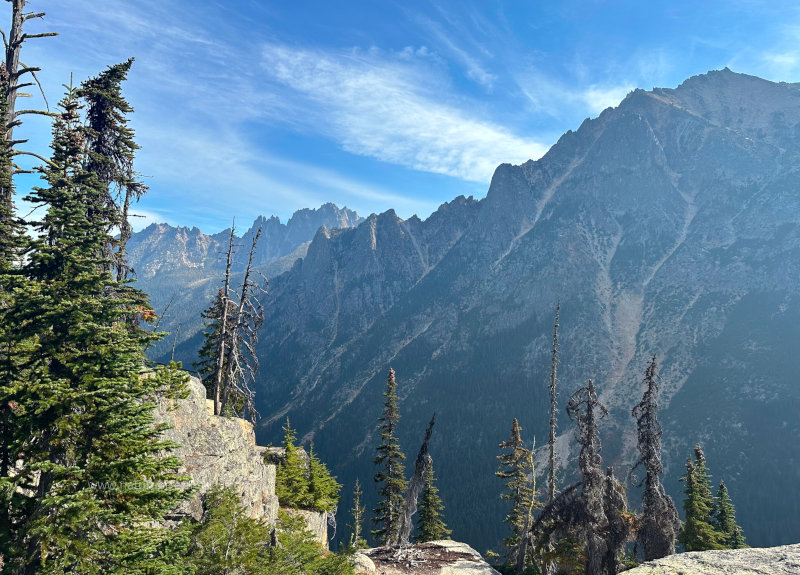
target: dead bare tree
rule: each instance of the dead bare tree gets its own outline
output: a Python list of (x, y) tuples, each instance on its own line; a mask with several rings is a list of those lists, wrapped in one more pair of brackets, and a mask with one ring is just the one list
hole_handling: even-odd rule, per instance
[[(258, 417), (254, 402), (254, 392), (252, 387), (258, 367), (258, 360), (255, 351), (259, 330), (264, 322), (263, 308), (258, 296), (266, 292), (266, 278), (253, 268), (255, 250), (261, 235), (260, 227), (253, 236), (248, 259), (241, 287), (238, 293), (232, 288), (232, 265), (235, 249), (235, 225), (231, 226), (223, 284), (208, 309), (203, 312), (203, 317), (210, 320), (206, 325), (205, 340), (200, 350), (200, 361), (196, 364), (210, 395), (213, 399), (215, 415), (222, 415), (230, 411), (253, 421)], [(257, 275), (263, 279), (263, 284), (257, 280)]]
[(213, 394), (215, 415), (221, 415), (221, 400), (224, 376), (224, 362), (226, 357), (228, 340), (227, 336), (231, 307), (230, 286), (232, 259), (234, 251), (235, 229), (235, 219), (232, 224), (229, 239), (229, 244), (226, 257), (226, 264), (223, 281), (223, 286), (218, 294), (219, 304), (216, 331), (212, 336), (216, 337), (216, 365), (213, 373), (214, 379)]
[(566, 407), (567, 415), (576, 422), (577, 441), (581, 448), (578, 461), (582, 479), (582, 491), (580, 500), (582, 520), (579, 526), (579, 531), (585, 546), (587, 561), (585, 571), (586, 575), (598, 575), (602, 573), (603, 559), (607, 551), (607, 545), (600, 533), (608, 527), (603, 507), (603, 474), (600, 453), (600, 440), (598, 432), (598, 421), (608, 414), (606, 407), (599, 401), (593, 381), (590, 379), (587, 386), (578, 389), (570, 398)]
[[(636, 487), (644, 486), (642, 501), (642, 514), (638, 531), (638, 540), (642, 547), (645, 561), (661, 558), (674, 553), (676, 539), (681, 525), (675, 504), (665, 491), (658, 476), (663, 473), (661, 458), (661, 448), (662, 428), (658, 418), (658, 378), (655, 354), (645, 372), (643, 381), (645, 389), (642, 399), (632, 410), (631, 415), (636, 419), (637, 429), (637, 444), (640, 456), (629, 473), (629, 478)], [(633, 473), (641, 466), (645, 468), (645, 474), (643, 479), (636, 481)]]
[(404, 499), (404, 507), (403, 512), (399, 519), (399, 524), (398, 537), (396, 544), (400, 546), (408, 545), (413, 524), (411, 519), (417, 510), (417, 501), (420, 493), (424, 485), (424, 476), (425, 472), (431, 463), (431, 457), (428, 452), (428, 447), (435, 421), (435, 412), (429, 423), (420, 449), (415, 462), (415, 468), (414, 473), (409, 482), (406, 491)]
[(558, 350), (558, 333), (559, 323), (560, 301), (557, 303), (554, 326), (552, 354), (551, 371), (548, 389), (550, 394), (549, 435), (548, 439), (549, 457), (548, 482), (548, 503), (554, 499), (556, 491), (555, 471), (556, 463), (555, 445), (556, 437), (556, 416), (557, 382)]
[(516, 569), (519, 574), (524, 571), (526, 562), (529, 558), (529, 548), (533, 551), (533, 537), (531, 529), (534, 509), (541, 506), (536, 500), (536, 494), (537, 492), (536, 485), (535, 454), (536, 446), (534, 437), (533, 444), (529, 454), (529, 463), (531, 472), (530, 489), (531, 495), (529, 499), (525, 522), (518, 547), (511, 555), (516, 557)]
[[(30, 39), (57, 36), (52, 32), (29, 34), (23, 31), (24, 24), (32, 19), (44, 17), (45, 13), (24, 12), (26, 0), (5, 0), (12, 4), (12, 18), (10, 32), (0, 31), (4, 45), (4, 58), (0, 65), (0, 115), (3, 121), (2, 137), (3, 144), (0, 148), (0, 268), (10, 267), (19, 255), (20, 242), (18, 238), (23, 234), (23, 223), (15, 216), (13, 200), (14, 187), (13, 176), (22, 173), (33, 173), (33, 170), (20, 167), (15, 161), (16, 156), (25, 155), (34, 157), (46, 163), (51, 163), (44, 157), (31, 151), (15, 149), (17, 145), (26, 143), (27, 139), (14, 139), (14, 128), (22, 125), (22, 115), (36, 115), (55, 116), (48, 108), (47, 102), (36, 75), (40, 68), (26, 65), (19, 60), (24, 42)], [(45, 110), (35, 109), (16, 110), (17, 97), (28, 97), (32, 95), (20, 90), (37, 85), (45, 103)], [(22, 81), (29, 75), (32, 81)]]
[[(223, 365), (225, 373), (223, 378), (222, 397), (220, 403), (220, 413), (224, 413), (233, 394), (243, 403), (236, 411), (253, 422), (259, 416), (254, 404), (254, 391), (252, 386), (259, 364), (255, 348), (258, 338), (258, 332), (264, 322), (264, 309), (258, 298), (258, 293), (266, 293), (266, 288), (261, 286), (254, 276), (259, 274), (253, 268), (253, 261), (256, 247), (262, 231), (260, 227), (253, 237), (243, 281), (238, 298), (238, 306), (233, 315), (228, 337), (229, 341)], [(262, 277), (265, 283), (267, 279)]]
[(615, 477), (612, 467), (607, 467), (603, 485), (603, 509), (607, 522), (607, 526), (604, 533), (606, 552), (602, 562), (606, 575), (617, 575), (622, 567), (621, 561), (626, 545), (632, 538), (634, 518), (627, 510), (627, 501), (624, 484)]

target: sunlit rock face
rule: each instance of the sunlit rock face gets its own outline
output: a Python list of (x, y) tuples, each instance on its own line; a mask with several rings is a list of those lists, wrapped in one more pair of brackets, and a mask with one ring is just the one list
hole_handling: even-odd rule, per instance
[(173, 400), (161, 399), (155, 414), (156, 423), (167, 423), (171, 427), (163, 433), (163, 438), (179, 445), (172, 453), (184, 463), (180, 471), (190, 477), (190, 483), (196, 487), (196, 491), (191, 498), (180, 505), (172, 515), (187, 515), (199, 521), (203, 514), (202, 496), (215, 486), (234, 487), (250, 517), (262, 519), (273, 526), (277, 521), (278, 499), (275, 493), (276, 466), (264, 463), (264, 447), (257, 446), (252, 425), (243, 419), (213, 416), (213, 406), (208, 406), (205, 389), (197, 378), (192, 378), (188, 383), (188, 398)]
[(792, 545), (770, 548), (760, 548), (718, 551), (693, 552), (674, 555), (644, 564), (625, 573), (632, 575), (721, 575), (744, 574), (773, 575), (792, 575), (800, 573), (800, 545)]
[(407, 546), (400, 549), (386, 548), (376, 548), (359, 551), (353, 559), (356, 575), (408, 575), (418, 573), (429, 575), (499, 575), (499, 573), (484, 561), (480, 554), (466, 544), (448, 540), (443, 540)]

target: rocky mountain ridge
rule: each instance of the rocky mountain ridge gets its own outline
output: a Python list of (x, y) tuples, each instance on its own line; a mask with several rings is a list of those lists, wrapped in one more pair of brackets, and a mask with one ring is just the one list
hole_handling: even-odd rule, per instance
[[(344, 485), (369, 481), (386, 371), (396, 369), (403, 417), (399, 431), (402, 446), (412, 452), (432, 411), (437, 411), (437, 428), (431, 447), (454, 536), (484, 550), (502, 538), (504, 510), (493, 496), (501, 489), (494, 475), (498, 443), (506, 438), (512, 417), (519, 417), (527, 440), (546, 437), (546, 394), (554, 307), (561, 300), (561, 406), (572, 391), (592, 376), (611, 412), (603, 427), (605, 460), (624, 475), (633, 455), (634, 436), (630, 408), (640, 398), (642, 373), (653, 353), (661, 365), (666, 481), (670, 494), (679, 499), (682, 463), (695, 443), (702, 442), (715, 480), (725, 478), (750, 544), (774, 544), (800, 540), (795, 518), (800, 511), (800, 495), (793, 489), (800, 452), (799, 385), (800, 359), (794, 351), (800, 330), (800, 87), (738, 74), (726, 69), (690, 78), (676, 89), (634, 90), (623, 102), (567, 133), (539, 161), (498, 166), (485, 199), (455, 198), (425, 220), (400, 220), (393, 211), (371, 216), (353, 229), (318, 231), (304, 257), (272, 282), (265, 329), (258, 349), (261, 362), (257, 399), (264, 418), (256, 431), (264, 441), (277, 440), (285, 416), (327, 460), (339, 462), (335, 470)], [(570, 422), (560, 416), (561, 485), (571, 470)], [(192, 357), (196, 349), (186, 343), (177, 357)], [(763, 482), (772, 486), (769, 492), (750, 488)]]
[[(133, 267), (140, 282), (146, 282), (159, 274), (170, 274), (187, 270), (224, 270), (225, 260), (224, 255), (228, 248), (230, 228), (211, 235), (204, 234), (196, 227), (191, 228), (154, 223), (143, 230), (133, 234), (127, 246), (129, 264)], [(259, 216), (245, 232), (237, 237), (237, 244), (248, 248), (257, 229), (261, 228), (262, 235), (257, 248), (254, 261), (258, 267), (287, 256), (303, 257), (308, 243), (320, 227), (337, 228), (356, 227), (364, 219), (351, 210), (327, 203), (316, 209), (304, 209), (296, 211), (286, 224), (281, 223), (280, 218)], [(235, 265), (239, 268), (246, 263), (247, 250), (238, 249), (236, 254)]]
[[(128, 243), (128, 262), (134, 270), (138, 288), (142, 289), (150, 295), (151, 304), (161, 317), (159, 328), (171, 333), (170, 338), (157, 343), (150, 351), (150, 356), (169, 360), (172, 346), (182, 343), (196, 351), (202, 326), (201, 313), (209, 304), (215, 291), (220, 287), (230, 238), (230, 228), (215, 234), (205, 234), (197, 228), (176, 227), (165, 224), (153, 224), (133, 235)], [(262, 232), (254, 257), (254, 268), (266, 278), (270, 279), (291, 268), (296, 260), (305, 256), (311, 240), (320, 228), (333, 229), (355, 227), (364, 219), (352, 210), (327, 203), (316, 209), (297, 210), (285, 225), (278, 218), (259, 216), (248, 229), (236, 236), (233, 263), (233, 281), (239, 281), (245, 267), (253, 236), (260, 227)], [(194, 352), (186, 363), (187, 367), (197, 360)]]

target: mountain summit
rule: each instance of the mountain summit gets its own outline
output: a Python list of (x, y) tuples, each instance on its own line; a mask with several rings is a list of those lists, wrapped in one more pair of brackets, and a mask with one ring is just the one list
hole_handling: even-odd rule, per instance
[[(437, 432), (431, 447), (454, 535), (482, 549), (501, 539), (503, 510), (496, 498), (495, 454), (512, 417), (518, 417), (528, 440), (546, 437), (550, 337), (556, 301), (561, 300), (561, 408), (572, 391), (591, 376), (613, 413), (604, 430), (604, 458), (623, 476), (631, 459), (634, 428), (629, 409), (641, 396), (643, 370), (654, 353), (661, 365), (666, 485), (677, 499), (682, 462), (696, 442), (703, 444), (716, 480), (725, 478), (750, 544), (777, 544), (798, 540), (796, 517), (800, 509), (793, 461), (800, 459), (799, 385), (800, 283), (800, 88), (724, 70), (691, 78), (675, 89), (634, 90), (623, 102), (567, 133), (539, 161), (498, 166), (485, 199), (455, 198), (425, 220), (398, 218), (393, 211), (371, 216), (354, 228), (318, 231), (305, 256), (272, 282), (267, 321), (259, 347), (261, 368), (257, 400), (263, 416), (259, 439), (276, 441), (286, 415), (328, 461), (342, 461), (336, 473), (345, 484), (370, 478), (383, 381), (390, 366), (396, 370), (403, 417), (399, 432), (403, 447), (411, 452), (432, 411), (437, 411)], [(561, 416), (561, 464), (571, 470), (570, 421)]]

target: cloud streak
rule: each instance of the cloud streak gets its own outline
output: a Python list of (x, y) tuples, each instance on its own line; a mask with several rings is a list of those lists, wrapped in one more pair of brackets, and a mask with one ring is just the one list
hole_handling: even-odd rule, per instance
[(263, 68), (279, 83), (304, 99), (307, 105), (302, 113), (325, 129), (346, 151), (422, 171), (446, 175), (469, 181), (488, 182), (497, 165), (504, 162), (520, 163), (540, 156), (548, 149), (542, 143), (516, 136), (505, 128), (477, 118), (462, 109), (442, 102), (447, 97), (435, 89), (435, 83), (423, 72), (404, 63), (368, 53), (350, 53), (338, 54), (273, 44), (263, 47)]

